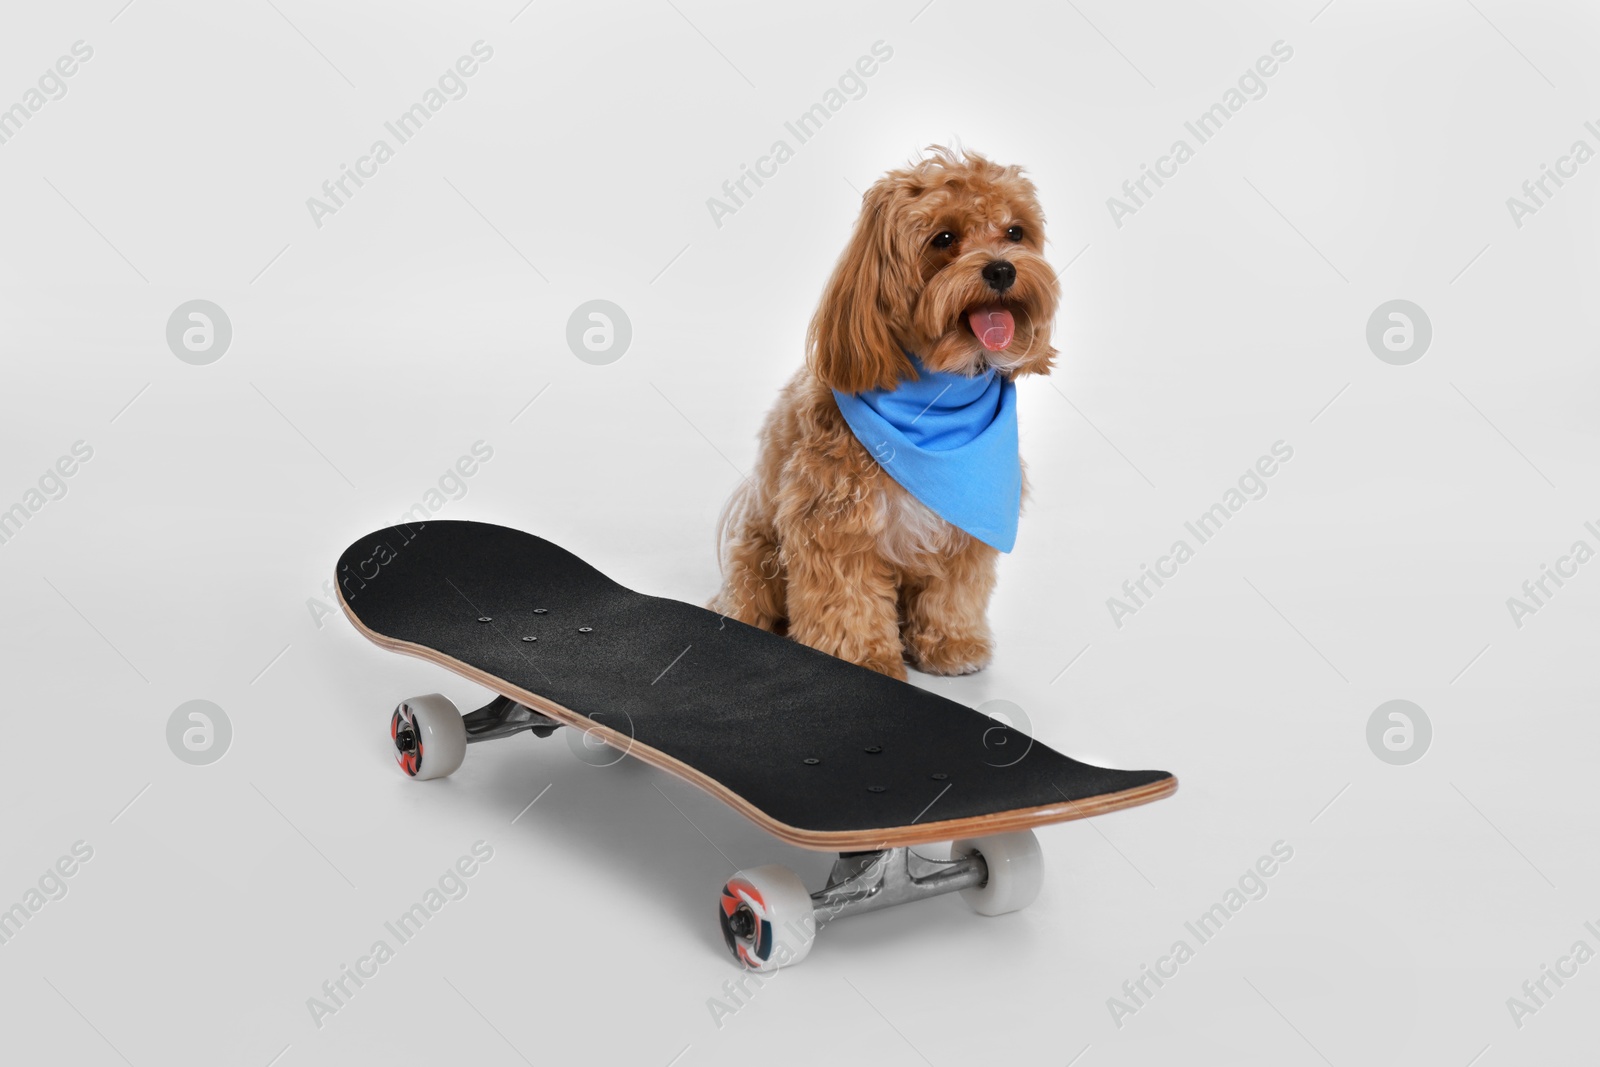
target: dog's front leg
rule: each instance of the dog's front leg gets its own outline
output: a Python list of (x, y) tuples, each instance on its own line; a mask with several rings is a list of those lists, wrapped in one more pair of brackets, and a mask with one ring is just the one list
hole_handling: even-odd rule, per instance
[(992, 640), (987, 618), (987, 606), (996, 581), (997, 550), (970, 537), (966, 546), (944, 561), (942, 573), (908, 584), (905, 590), (904, 644), (913, 664), (926, 673), (941, 675), (963, 675), (988, 667), (992, 654)]
[(901, 680), (906, 678), (898, 629), (896, 571), (875, 550), (869, 538), (824, 531), (805, 540), (797, 530), (795, 540), (785, 540), (784, 550), (788, 574), (787, 601), (790, 637), (824, 652)]
[(720, 592), (707, 606), (723, 615), (768, 631), (779, 631), (785, 617), (785, 581), (777, 544), (760, 532), (746, 530), (734, 537), (725, 551), (724, 582)]

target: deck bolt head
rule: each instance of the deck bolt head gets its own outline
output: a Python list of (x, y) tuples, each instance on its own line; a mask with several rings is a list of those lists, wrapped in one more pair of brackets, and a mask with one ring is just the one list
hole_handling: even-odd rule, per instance
[(819, 758), (809, 757), (802, 760), (805, 765), (812, 766), (819, 765), (821, 761)]
[(538, 638), (535, 636), (523, 636), (521, 640), (528, 643), (535, 642)]
[(883, 750), (881, 746), (873, 745), (865, 748), (864, 751), (869, 754), (880, 754)]
[(489, 623), (493, 620), (487, 616), (481, 616), (476, 620), (480, 623)]
[(532, 609), (535, 614), (546, 614), (548, 609), (541, 608)]
[(887, 787), (879, 785), (868, 786), (868, 791), (874, 793), (881, 793), (886, 792)]
[(942, 773), (935, 773), (931, 775), (931, 779), (942, 781), (948, 779), (948, 774)]
[(583, 633), (587, 633), (592, 632), (592, 627), (579, 627), (577, 632)]

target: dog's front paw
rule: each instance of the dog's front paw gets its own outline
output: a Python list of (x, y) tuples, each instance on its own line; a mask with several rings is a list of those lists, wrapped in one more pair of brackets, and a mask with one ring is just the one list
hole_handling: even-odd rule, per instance
[(860, 661), (859, 665), (898, 680), (903, 681), (907, 680), (907, 671), (902, 657), (897, 654), (892, 656), (875, 657)]
[(992, 643), (988, 636), (955, 637), (932, 631), (916, 631), (905, 634), (906, 650), (917, 669), (929, 674), (951, 676), (971, 674), (987, 667), (992, 660)]

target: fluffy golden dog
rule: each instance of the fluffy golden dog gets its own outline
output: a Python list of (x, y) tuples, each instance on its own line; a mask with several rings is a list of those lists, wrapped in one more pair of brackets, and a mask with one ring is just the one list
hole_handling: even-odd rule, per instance
[[(1056, 275), (1043, 257), (1044, 219), (1033, 184), (1014, 166), (1001, 166), (975, 154), (932, 146), (922, 161), (883, 176), (865, 195), (861, 214), (809, 327), (806, 366), (787, 384), (764, 423), (757, 469), (730, 500), (718, 528), (724, 584), (711, 605), (715, 610), (896, 678), (906, 677), (905, 659), (922, 671), (943, 675), (967, 674), (987, 666), (993, 649), (986, 609), (995, 583), (998, 551), (936, 515), (886, 473), (843, 419), (833, 394), (892, 388), (917, 374), (906, 354), (914, 352), (928, 370), (976, 376), (991, 368), (1006, 379), (1050, 371), (1056, 353), (1049, 338), (1058, 298)], [(977, 333), (996, 311), (1006, 313), (1007, 340), (983, 342)]]

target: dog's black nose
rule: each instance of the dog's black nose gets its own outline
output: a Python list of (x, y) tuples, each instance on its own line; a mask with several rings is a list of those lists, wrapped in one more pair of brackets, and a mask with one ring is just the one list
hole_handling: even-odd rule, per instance
[(1003, 292), (1011, 287), (1015, 283), (1016, 273), (1013, 263), (1005, 260), (998, 260), (989, 262), (982, 270), (982, 277), (996, 292)]

